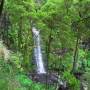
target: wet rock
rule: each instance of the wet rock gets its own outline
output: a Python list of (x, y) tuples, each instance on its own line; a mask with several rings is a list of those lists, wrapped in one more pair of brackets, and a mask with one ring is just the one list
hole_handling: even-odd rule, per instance
[(40, 82), (46, 84), (44, 83), (51, 84), (58, 83), (58, 76), (54, 74), (42, 74), (30, 73), (29, 75), (30, 79), (31, 79), (36, 82)]
[(68, 87), (65, 87), (61, 85), (58, 89), (59, 90), (69, 90)]

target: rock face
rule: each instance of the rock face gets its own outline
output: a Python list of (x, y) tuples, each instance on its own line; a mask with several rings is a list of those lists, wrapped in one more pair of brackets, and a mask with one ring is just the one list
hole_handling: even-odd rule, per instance
[(57, 89), (60, 90), (69, 90), (68, 87), (63, 87), (62, 85)]
[(0, 58), (6, 61), (8, 61), (10, 58), (10, 51), (4, 46), (2, 41), (0, 41)]
[(31, 73), (29, 74), (29, 78), (36, 82), (39, 82), (44, 84), (53, 85), (57, 84), (58, 85), (58, 89), (56, 90), (69, 90), (65, 81), (60, 80), (59, 76), (54, 73), (43, 74)]
[(53, 74), (40, 74), (30, 73), (29, 75), (30, 79), (34, 80), (33, 81), (42, 83), (47, 84), (45, 83), (50, 84), (58, 83), (58, 76), (57, 76)]

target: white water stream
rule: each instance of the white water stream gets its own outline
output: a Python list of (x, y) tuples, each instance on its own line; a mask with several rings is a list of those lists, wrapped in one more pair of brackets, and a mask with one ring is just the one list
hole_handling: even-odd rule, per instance
[(34, 47), (35, 45), (34, 50), (34, 55), (37, 67), (37, 73), (40, 74), (45, 74), (46, 72), (44, 65), (42, 54), (41, 50), (40, 39), (40, 35), (38, 30), (34, 27), (32, 29), (34, 41)]

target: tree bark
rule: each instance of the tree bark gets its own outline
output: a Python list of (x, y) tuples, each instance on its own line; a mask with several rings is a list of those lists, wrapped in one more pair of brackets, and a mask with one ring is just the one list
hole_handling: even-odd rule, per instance
[(76, 43), (75, 50), (73, 58), (74, 60), (73, 65), (72, 72), (73, 74), (76, 70), (77, 64), (77, 57), (78, 51), (79, 39), (79, 34), (77, 29), (77, 38)]
[(51, 46), (52, 38), (52, 29), (51, 29), (48, 42), (47, 43), (47, 51), (46, 49), (47, 55), (47, 59), (49, 59), (49, 55), (51, 50)]
[(22, 18), (21, 16), (19, 24), (18, 37), (18, 50), (21, 51), (21, 47), (22, 39)]
[(4, 4), (4, 0), (2, 0), (0, 3), (1, 3), (0, 6), (0, 16), (1, 16), (3, 9)]

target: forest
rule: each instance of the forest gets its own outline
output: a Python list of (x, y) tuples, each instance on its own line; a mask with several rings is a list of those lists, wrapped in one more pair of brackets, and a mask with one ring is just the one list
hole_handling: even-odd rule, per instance
[(0, 0), (0, 90), (90, 90), (90, 0)]

